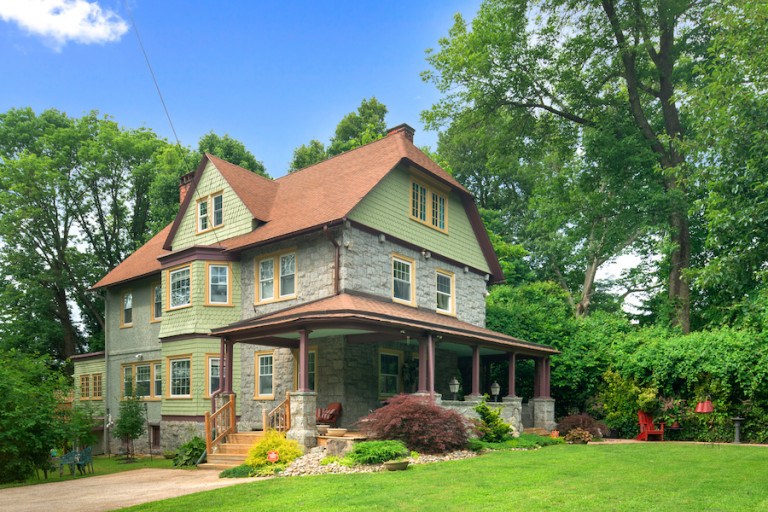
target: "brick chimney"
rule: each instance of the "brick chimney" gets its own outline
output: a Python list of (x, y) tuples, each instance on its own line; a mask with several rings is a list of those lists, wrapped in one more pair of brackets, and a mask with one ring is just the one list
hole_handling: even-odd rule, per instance
[(183, 203), (188, 192), (191, 186), (194, 176), (194, 171), (181, 177), (179, 185), (180, 203), (181, 204)]
[(388, 129), (386, 134), (389, 136), (399, 133), (404, 133), (406, 138), (413, 144), (414, 139), (415, 129), (409, 125), (404, 123)]

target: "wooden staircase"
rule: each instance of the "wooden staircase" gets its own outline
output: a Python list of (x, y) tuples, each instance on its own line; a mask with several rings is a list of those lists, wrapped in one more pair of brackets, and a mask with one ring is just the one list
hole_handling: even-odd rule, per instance
[(213, 469), (219, 471), (237, 466), (243, 464), (252, 445), (262, 439), (264, 435), (263, 431), (252, 431), (250, 432), (240, 432), (227, 434), (225, 440), (218, 445), (214, 453), (207, 456), (207, 462), (197, 466), (202, 469)]

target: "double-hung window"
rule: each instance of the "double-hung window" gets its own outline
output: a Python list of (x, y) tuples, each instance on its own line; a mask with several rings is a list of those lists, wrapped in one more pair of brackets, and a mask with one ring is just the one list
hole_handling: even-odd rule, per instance
[(133, 308), (132, 299), (132, 292), (125, 292), (122, 296), (121, 323), (121, 327), (128, 327), (132, 326), (132, 312)]
[(187, 398), (191, 396), (191, 360), (187, 358), (171, 359), (169, 364), (170, 370), (170, 391), (169, 396), (174, 397)]
[(454, 274), (446, 271), (438, 270), (436, 273), (436, 311), (442, 313), (453, 314), (455, 313), (454, 292)]
[(200, 200), (197, 204), (198, 209), (197, 226), (197, 231), (201, 232), (205, 231), (209, 229), (208, 204), (207, 197), (206, 199)]
[(256, 398), (270, 398), (274, 396), (273, 379), (273, 362), (274, 364), (273, 354), (271, 353), (257, 353), (255, 359), (257, 379), (255, 393)]
[(398, 353), (381, 351), (379, 354), (379, 395), (383, 397), (395, 395), (400, 392), (399, 379), (401, 363), (401, 355)]
[(140, 397), (147, 397), (151, 396), (151, 389), (150, 385), (151, 379), (151, 370), (150, 365), (146, 364), (147, 365), (137, 365), (135, 368), (135, 383), (136, 395)]
[(151, 321), (155, 322), (160, 320), (162, 316), (162, 287), (160, 283), (157, 283), (152, 286), (152, 306), (151, 313), (152, 311)]
[(220, 386), (221, 381), (220, 380), (221, 375), (220, 358), (216, 357), (208, 357), (208, 392), (209, 396), (214, 392), (218, 390)]
[(133, 366), (124, 366), (123, 369), (123, 397), (129, 397), (133, 396), (134, 391), (133, 378)]
[(296, 294), (296, 252), (292, 252), (269, 257), (259, 260), (257, 265), (258, 275), (258, 293), (257, 302), (265, 302), (280, 299), (294, 298)]
[(411, 184), (410, 213), (411, 218), (440, 231), (447, 232), (447, 213), (448, 197), (446, 193), (440, 190), (433, 185), (428, 186), (418, 181), (412, 180)]
[(208, 303), (214, 305), (229, 305), (230, 301), (229, 288), (230, 290), (229, 281), (230, 268), (228, 265), (212, 264), (208, 264)]
[(411, 305), (415, 305), (414, 280), (414, 260), (400, 256), (392, 256), (392, 296), (394, 301)]
[(191, 304), (191, 288), (190, 267), (186, 266), (169, 272), (169, 286), (170, 292), (169, 309), (172, 309), (187, 306)]
[(217, 227), (223, 224), (223, 195), (224, 194), (220, 193), (212, 196), (212, 207), (213, 211), (212, 220), (213, 227)]
[(154, 396), (160, 398), (158, 397), (162, 397), (162, 363), (154, 363)]

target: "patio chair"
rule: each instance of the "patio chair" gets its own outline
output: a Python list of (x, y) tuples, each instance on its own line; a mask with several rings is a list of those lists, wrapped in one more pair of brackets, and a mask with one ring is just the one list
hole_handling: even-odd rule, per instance
[(93, 462), (92, 447), (89, 446), (80, 452), (80, 456), (76, 462), (77, 467), (81, 475), (82, 474), (87, 474), (89, 468), (92, 475), (94, 472)]
[(68, 466), (70, 474), (74, 476), (75, 472), (75, 467), (79, 459), (79, 452), (73, 450), (64, 454), (56, 459), (57, 464), (58, 462), (59, 476), (62, 477), (63, 475), (64, 466)]
[(638, 440), (646, 441), (655, 440), (663, 441), (664, 431), (665, 424), (661, 422), (658, 427), (654, 425), (653, 416), (643, 411), (638, 411), (638, 419), (640, 428), (640, 432), (636, 438)]
[(333, 403), (329, 404), (327, 408), (318, 408), (316, 411), (316, 424), (327, 424), (333, 427), (336, 425), (342, 410), (342, 405), (338, 401)]

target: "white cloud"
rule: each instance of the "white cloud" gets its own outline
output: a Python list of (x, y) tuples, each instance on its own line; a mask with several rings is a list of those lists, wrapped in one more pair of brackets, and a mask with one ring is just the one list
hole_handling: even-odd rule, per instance
[(0, 19), (9, 22), (14, 22), (32, 34), (44, 37), (56, 50), (60, 50), (69, 40), (83, 44), (102, 43), (117, 41), (129, 29), (128, 25), (119, 15), (108, 9), (102, 9), (97, 2), (85, 0), (0, 0)]

